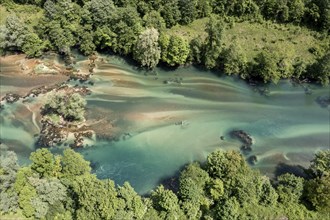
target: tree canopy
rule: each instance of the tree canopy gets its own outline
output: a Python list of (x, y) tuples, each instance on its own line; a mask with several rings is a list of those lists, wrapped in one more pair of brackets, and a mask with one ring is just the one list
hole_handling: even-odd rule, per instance
[(184, 219), (273, 219), (284, 217), (291, 219), (325, 219), (329, 211), (329, 182), (328, 167), (326, 162), (329, 158), (328, 151), (319, 151), (311, 163), (310, 169), (315, 171), (308, 180), (288, 173), (282, 175), (273, 181), (250, 168), (243, 157), (239, 152), (218, 150), (209, 154), (205, 163), (191, 163), (182, 170), (179, 179), (179, 191), (175, 192), (162, 185), (158, 186), (148, 195), (143, 197), (136, 193), (133, 187), (127, 182), (118, 187), (111, 179), (101, 180), (91, 173), (91, 168), (81, 155), (71, 149), (65, 149), (61, 155), (55, 155), (47, 149), (42, 148), (31, 154), (32, 165), (21, 167), (17, 164), (17, 158), (14, 152), (3, 152), (0, 163), (0, 180), (1, 184), (0, 193), (0, 216), (11, 212), (23, 217), (54, 219)]

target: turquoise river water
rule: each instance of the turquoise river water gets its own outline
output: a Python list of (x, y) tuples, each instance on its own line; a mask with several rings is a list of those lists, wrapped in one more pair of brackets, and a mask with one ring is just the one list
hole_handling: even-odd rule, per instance
[[(97, 138), (87, 141), (94, 146), (78, 151), (94, 164), (94, 172), (101, 178), (112, 178), (118, 185), (128, 180), (139, 193), (147, 193), (162, 180), (175, 174), (183, 165), (194, 160), (203, 161), (209, 153), (217, 149), (239, 149), (241, 142), (231, 138), (228, 133), (235, 129), (241, 129), (253, 136), (252, 152), (245, 156), (257, 155), (258, 161), (253, 167), (271, 177), (280, 168), (281, 164), (307, 166), (316, 151), (330, 147), (330, 109), (317, 104), (316, 97), (329, 95), (329, 87), (319, 87), (315, 85), (309, 85), (311, 94), (306, 95), (303, 86), (294, 86), (288, 81), (282, 81), (277, 85), (269, 85), (269, 96), (261, 95), (243, 81), (233, 77), (217, 76), (212, 73), (199, 70), (193, 67), (182, 67), (174, 71), (156, 70), (158, 75), (146, 74), (138, 70), (118, 57), (104, 57), (105, 62), (99, 64), (92, 78), (94, 85), (89, 86), (92, 91), (92, 95), (87, 96), (87, 116), (93, 119), (102, 134), (106, 135), (112, 133), (121, 134), (117, 141)], [(40, 130), (40, 104), (46, 96), (41, 96), (22, 103), (6, 104), (0, 114), (1, 124), (1, 141), (18, 154), (22, 163), (27, 163), (28, 154), (34, 150), (35, 136)], [(9, 77), (4, 73), (11, 71), (10, 67), (3, 66), (1, 74), (1, 95), (9, 91), (15, 92), (25, 86), (28, 81)], [(182, 80), (182, 84), (172, 83), (164, 84), (165, 80)], [(82, 59), (77, 65), (86, 61)], [(112, 122), (113, 127), (107, 125)], [(219, 139), (224, 135), (224, 140)]]

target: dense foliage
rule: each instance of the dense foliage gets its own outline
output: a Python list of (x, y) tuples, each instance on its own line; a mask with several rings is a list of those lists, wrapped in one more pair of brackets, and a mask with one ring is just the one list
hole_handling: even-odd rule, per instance
[(56, 92), (52, 93), (49, 95), (43, 108), (43, 113), (49, 116), (51, 119), (55, 117), (64, 117), (62, 118), (68, 121), (80, 121), (84, 119), (84, 115), (86, 102), (79, 93), (67, 93), (63, 91), (64, 92)]
[(126, 182), (121, 186), (116, 186), (112, 180), (99, 180), (91, 171), (89, 162), (85, 161), (82, 156), (71, 149), (65, 149), (62, 155), (52, 154), (48, 149), (42, 148), (32, 153), (30, 157), (32, 163), (28, 166), (20, 167), (15, 153), (11, 151), (2, 151), (0, 161), (0, 211), (0, 216), (30, 217), (36, 219), (170, 219), (312, 219), (327, 219), (330, 206), (330, 150), (318, 152), (307, 171), (308, 178), (304, 179), (288, 173), (278, 176), (274, 182), (249, 167), (242, 156), (237, 151), (217, 151), (210, 154), (204, 164), (196, 163), (189, 164), (182, 170), (179, 180), (179, 191), (175, 192), (161, 185), (152, 191), (149, 196), (142, 197), (136, 193), (130, 184)]
[[(329, 60), (324, 52), (329, 49), (329, 43), (323, 50), (316, 47), (309, 50), (315, 55), (315, 61), (304, 62), (298, 57), (289, 58), (277, 53), (283, 48), (263, 48), (253, 61), (248, 62), (244, 59), (252, 54), (244, 52), (234, 41), (231, 45), (224, 45), (223, 39), (226, 34), (226, 29), (231, 29), (235, 22), (249, 21), (253, 23), (272, 23), (293, 24), (297, 27), (302, 26), (320, 32), (319, 39), (326, 38), (330, 30), (330, 2), (326, 0), (231, 0), (158, 0), (154, 1), (146, 0), (141, 1), (131, 0), (0, 0), (10, 13), (1, 27), (0, 46), (0, 51), (22, 51), (31, 57), (42, 55), (43, 51), (54, 50), (60, 53), (69, 54), (72, 48), (78, 48), (83, 54), (88, 55), (97, 50), (111, 51), (123, 55), (131, 55), (138, 63), (148, 68), (154, 68), (161, 61), (170, 66), (177, 66), (192, 62), (210, 69), (215, 69), (225, 73), (238, 75), (243, 78), (277, 83), (280, 78), (308, 78), (319, 82), (325, 85), (329, 84)], [(205, 29), (206, 36), (193, 36), (193, 40), (186, 36), (168, 34), (168, 29), (178, 25), (189, 26), (192, 22), (209, 16)], [(37, 18), (24, 20), (18, 16), (26, 9), (30, 9), (32, 17), (34, 12), (41, 15)], [(20, 4), (24, 4), (23, 8), (16, 10)]]

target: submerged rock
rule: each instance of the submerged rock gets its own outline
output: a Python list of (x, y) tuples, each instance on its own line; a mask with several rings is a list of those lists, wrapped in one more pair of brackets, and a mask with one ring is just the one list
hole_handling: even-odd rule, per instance
[(247, 160), (249, 164), (254, 165), (258, 162), (258, 159), (256, 155), (251, 155), (253, 156), (250, 156)]
[(231, 137), (240, 140), (243, 144), (240, 149), (244, 154), (249, 154), (252, 150), (253, 139), (252, 138), (249, 134), (242, 130), (234, 130), (230, 132)]
[(326, 108), (330, 106), (330, 96), (318, 96), (315, 101), (315, 102), (321, 106), (322, 108)]
[(246, 147), (247, 148), (251, 147), (251, 146), (253, 143), (252, 137), (249, 134), (242, 130), (234, 130), (230, 132), (230, 135), (234, 138), (236, 138), (240, 140)]
[(167, 80), (164, 80), (163, 83), (166, 84), (174, 84), (181, 85), (183, 81), (183, 79), (181, 78), (171, 78)]

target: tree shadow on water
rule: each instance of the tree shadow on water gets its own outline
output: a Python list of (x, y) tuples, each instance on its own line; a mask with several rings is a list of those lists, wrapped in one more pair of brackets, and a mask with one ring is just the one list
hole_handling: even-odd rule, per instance
[(306, 173), (306, 168), (302, 167), (304, 166), (296, 165), (291, 165), (283, 163), (280, 163), (276, 166), (274, 174), (276, 178), (281, 175), (287, 173), (292, 174), (299, 177), (307, 178), (308, 175)]
[(160, 179), (157, 185), (162, 185), (167, 189), (171, 190), (175, 193), (178, 193), (180, 185), (179, 181), (181, 172), (185, 169), (188, 164), (189, 166), (189, 163), (182, 165), (178, 170), (176, 170), (174, 174), (170, 176), (166, 176)]

